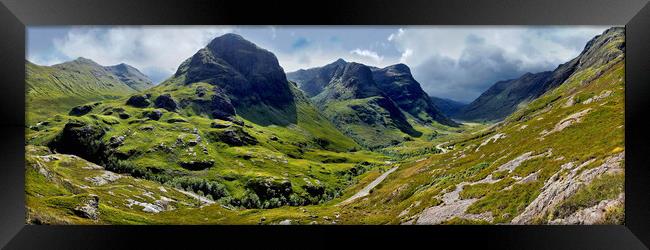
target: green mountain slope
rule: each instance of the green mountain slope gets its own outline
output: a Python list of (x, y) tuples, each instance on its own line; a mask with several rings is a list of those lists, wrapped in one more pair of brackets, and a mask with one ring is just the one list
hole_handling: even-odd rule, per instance
[[(104, 166), (108, 170), (154, 181), (170, 186), (186, 189), (218, 200), (225, 206), (249, 208), (269, 208), (287, 205), (319, 204), (338, 196), (339, 192), (350, 183), (360, 170), (382, 164), (387, 158), (379, 154), (365, 151), (356, 152), (361, 147), (342, 133), (319, 112), (295, 85), (287, 80), (274, 55), (235, 35), (227, 35), (217, 38), (180, 66), (176, 75), (159, 85), (136, 95), (89, 105), (77, 112), (60, 114), (26, 131), (28, 144), (46, 146), (57, 153), (75, 155)], [(243, 55), (228, 55), (221, 46), (235, 50)], [(223, 80), (222, 74), (237, 77), (236, 81)], [(201, 68), (213, 73), (202, 75)]]
[(296, 71), (288, 74), (288, 78), (297, 82), (299, 87), (304, 91), (333, 123), (342, 131), (364, 146), (370, 148), (381, 148), (417, 138), (433, 130), (432, 125), (438, 124), (454, 126), (458, 125), (438, 111), (419, 84), (412, 76), (408, 67), (402, 64), (379, 69), (356, 63), (349, 63), (341, 59), (322, 67)]
[[(152, 86), (151, 81), (134, 68), (128, 65), (105, 67), (85, 58), (79, 58), (72, 61), (51, 66), (40, 66), (26, 61), (26, 97), (27, 123), (32, 124), (42, 120), (54, 114), (69, 111), (72, 107), (86, 103), (91, 102), (118, 98)], [(119, 71), (120, 68), (129, 69), (126, 71)], [(116, 75), (117, 71), (122, 72)]]
[(616, 57), (625, 52), (621, 48), (606, 54), (599, 48), (613, 40), (623, 39), (624, 31), (622, 28), (612, 28), (589, 41), (583, 50), (580, 55), (568, 62), (558, 66), (554, 71), (544, 72), (534, 74), (530, 73), (525, 74), (519, 78), (497, 82), (474, 101), (462, 109), (455, 117), (462, 120), (479, 121), (494, 121), (501, 120), (516, 110), (520, 104), (524, 104), (557, 87), (577, 71)]
[[(371, 68), (354, 65), (335, 73), (335, 80), (324, 86), (314, 100), (336, 112), (321, 114), (309, 98), (291, 82), (272, 77), (278, 72), (256, 71), (256, 61), (250, 58), (264, 58), (251, 46), (229, 43), (247, 56), (221, 57), (219, 53), (205, 53), (208, 69), (223, 73), (199, 75), (201, 80), (187, 80), (192, 70), (189, 60), (179, 67), (180, 73), (160, 85), (129, 97), (85, 105), (72, 115), (66, 111), (26, 130), (26, 171), (27, 222), (32, 224), (622, 224), (624, 220), (624, 37), (620, 36), (595, 43), (577, 65), (581, 65), (564, 81), (533, 100), (518, 105), (518, 109), (497, 124), (464, 124), (426, 140), (407, 141), (387, 149), (405, 152), (399, 158), (363, 150), (327, 120), (341, 112), (341, 117), (354, 117), (353, 123), (382, 116), (386, 122), (392, 116), (381, 100), (391, 100), (371, 85)], [(242, 104), (263, 105), (266, 114), (277, 112), (278, 118), (250, 119)], [(411, 114), (392, 104), (416, 129), (422, 129)], [(273, 84), (276, 97), (254, 92)], [(235, 82), (219, 80), (220, 74), (228, 74), (240, 78)], [(247, 88), (251, 97), (239, 96), (237, 85)], [(245, 67), (233, 58), (245, 58)], [(371, 117), (358, 116), (371, 111)]]
[(398, 64), (379, 69), (379, 68), (373, 69), (373, 78), (380, 89), (392, 100), (396, 103), (398, 107), (413, 117), (419, 122), (423, 124), (430, 124), (434, 122), (450, 126), (457, 126), (457, 124), (448, 118), (436, 107), (417, 81), (414, 79), (408, 66), (404, 64)]
[(520, 108), (502, 122), (480, 131), (450, 137), (445, 146), (448, 152), (405, 162), (365, 199), (349, 205), (350, 217), (364, 217), (354, 223), (458, 224), (506, 223), (511, 224), (619, 224), (623, 222), (624, 187), (624, 56), (624, 38), (618, 37), (594, 47), (594, 52), (580, 61), (585, 63), (560, 85)]
[(349, 63), (339, 69), (323, 91), (313, 98), (314, 102), (333, 123), (345, 133), (353, 138), (360, 144), (370, 148), (376, 148), (399, 143), (406, 136), (420, 136), (421, 132), (415, 130), (395, 103), (379, 89), (374, 81), (370, 68), (364, 65), (355, 63)]
[(130, 87), (138, 91), (141, 91), (149, 88), (153, 86), (152, 81), (145, 75), (137, 69), (127, 64), (122, 63), (117, 65), (104, 67), (109, 71), (118, 77), (119, 80), (125, 83)]

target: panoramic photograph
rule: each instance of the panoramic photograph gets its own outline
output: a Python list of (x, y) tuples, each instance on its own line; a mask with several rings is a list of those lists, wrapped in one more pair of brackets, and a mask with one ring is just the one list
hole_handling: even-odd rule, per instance
[(28, 26), (27, 30), (25, 68), (25, 223), (43, 225), (427, 225), (512, 224), (575, 225), (623, 224), (625, 219), (624, 169), (625, 27), (597, 26)]

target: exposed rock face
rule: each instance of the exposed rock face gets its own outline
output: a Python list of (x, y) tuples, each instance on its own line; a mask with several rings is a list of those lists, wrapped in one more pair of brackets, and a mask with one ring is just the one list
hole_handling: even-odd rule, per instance
[(90, 182), (94, 185), (97, 186), (101, 186), (106, 184), (111, 183), (121, 178), (121, 175), (108, 171), (104, 171), (102, 175), (97, 176), (93, 177), (86, 177), (85, 180)]
[(548, 224), (573, 225), (592, 225), (601, 223), (605, 221), (606, 214), (609, 209), (616, 207), (620, 207), (624, 205), (624, 195), (622, 192), (616, 199), (599, 201), (601, 202), (591, 207), (580, 210), (564, 218), (553, 220)]
[(482, 220), (490, 222), (493, 220), (491, 212), (488, 212), (480, 214), (469, 214), (465, 213), (465, 210), (479, 199), (474, 198), (466, 199), (460, 199), (460, 193), (466, 185), (471, 185), (483, 183), (494, 183), (499, 180), (492, 179), (492, 174), (483, 179), (475, 183), (463, 182), (458, 184), (455, 189), (442, 195), (443, 204), (425, 209), (417, 219), (416, 224), (439, 224), (455, 217), (460, 218), (474, 220)]
[(155, 109), (157, 110), (147, 111), (143, 112), (143, 116), (153, 120), (158, 120), (163, 116), (163, 112), (160, 110), (159, 110)]
[(176, 110), (178, 106), (177, 102), (174, 100), (170, 94), (162, 94), (155, 99), (155, 107), (165, 109), (169, 111), (176, 111)]
[(127, 100), (126, 105), (129, 105), (134, 107), (143, 108), (148, 107), (151, 103), (151, 102), (146, 96), (142, 95), (136, 95), (132, 96)]
[(532, 222), (535, 217), (545, 214), (551, 208), (556, 206), (569, 197), (574, 194), (582, 187), (588, 184), (597, 177), (609, 171), (615, 171), (621, 168), (621, 163), (624, 158), (624, 151), (606, 159), (604, 163), (597, 167), (585, 170), (579, 173), (580, 170), (594, 160), (588, 161), (574, 168), (572, 162), (563, 165), (562, 169), (568, 170), (567, 176), (562, 176), (560, 171), (547, 180), (543, 187), (541, 192), (536, 199), (531, 202), (522, 213), (514, 218), (510, 223), (517, 224), (528, 224)]
[(343, 67), (338, 69), (335, 73), (327, 86), (323, 90), (323, 91), (314, 97), (315, 102), (321, 106), (322, 106), (329, 101), (340, 100), (361, 99), (376, 96), (384, 96), (382, 92), (378, 87), (373, 78), (372, 73), (369, 67), (358, 63), (348, 63)]
[(516, 110), (517, 106), (521, 103), (530, 101), (555, 88), (560, 85), (566, 80), (575, 72), (579, 70), (594, 66), (603, 65), (610, 61), (623, 55), (625, 51), (624, 32), (624, 28), (620, 27), (615, 27), (609, 29), (602, 34), (589, 41), (579, 56), (566, 63), (559, 65), (555, 70), (538, 73), (527, 73), (519, 78), (497, 82), (474, 101), (460, 111), (454, 118), (465, 120), (501, 120)]
[[(373, 78), (370, 68), (364, 65), (356, 63), (349, 63), (342, 67), (338, 68), (330, 82), (323, 90), (323, 91), (313, 98), (316, 105), (325, 110), (326, 115), (342, 130), (347, 130), (345, 126), (352, 125), (358, 125), (378, 127), (384, 129), (397, 129), (406, 134), (413, 136), (419, 136), (420, 132), (416, 131), (407, 120), (405, 116), (396, 104), (378, 88)], [(329, 109), (337, 103), (345, 103), (349, 101), (364, 99), (359, 103), (345, 105), (350, 111), (345, 110)], [(366, 140), (371, 141), (375, 139), (364, 137), (354, 133), (349, 134), (362, 144), (366, 144)], [(367, 145), (371, 147), (378, 145)]]
[(258, 143), (257, 139), (253, 137), (245, 131), (240, 127), (230, 127), (221, 131), (212, 131), (208, 133), (211, 138), (216, 141), (220, 141), (225, 143), (231, 146), (235, 146), (254, 145)]
[(587, 109), (580, 111), (576, 113), (572, 114), (558, 122), (555, 126), (551, 131), (547, 131), (545, 130), (541, 132), (542, 138), (550, 134), (564, 130), (567, 127), (571, 126), (572, 124), (580, 122), (585, 115), (592, 109), (588, 108)]
[(79, 216), (85, 218), (96, 220), (99, 218), (99, 212), (98, 208), (99, 204), (99, 197), (95, 195), (91, 195), (83, 198), (81, 204), (74, 208), (74, 213)]
[[(300, 88), (304, 91), (335, 125), (359, 143), (370, 148), (379, 147), (395, 144), (403, 141), (405, 137), (385, 137), (386, 133), (396, 135), (391, 130), (397, 129), (407, 137), (419, 137), (421, 133), (415, 130), (404, 114), (410, 114), (416, 123), (429, 124), (435, 121), (442, 124), (453, 126), (458, 125), (449, 119), (439, 111), (411, 74), (410, 70), (405, 64), (398, 64), (381, 69), (367, 66), (362, 64), (338, 60), (322, 67), (302, 70), (287, 74), (289, 78), (297, 83)], [(358, 131), (350, 126), (375, 127), (376, 134)]]
[(101, 140), (105, 133), (104, 128), (95, 124), (90, 124), (80, 121), (72, 120), (67, 123), (59, 135), (55, 139), (48, 143), (48, 147), (60, 153), (73, 154), (92, 161), (96, 160), (102, 155), (101, 153), (105, 146)]
[(154, 203), (151, 203), (139, 201), (131, 199), (127, 199), (127, 204), (124, 204), (128, 207), (131, 208), (135, 205), (136, 206), (142, 207), (142, 211), (144, 212), (153, 213), (158, 213), (164, 211), (173, 210), (174, 208), (170, 204), (170, 203), (175, 201), (171, 199), (161, 195), (159, 200), (155, 200)]
[(109, 140), (109, 146), (114, 148), (117, 147), (118, 147), (123, 144), (123, 143), (126, 138), (125, 136), (112, 136)]
[(300, 89), (304, 91), (309, 97), (317, 96), (331, 80), (336, 72), (340, 68), (344, 67), (348, 63), (342, 59), (338, 59), (338, 60), (332, 63), (319, 68), (303, 69), (293, 72), (287, 74), (287, 77), (291, 80), (297, 82)]
[(430, 98), (417, 81), (413, 77), (409, 67), (404, 64), (397, 64), (380, 69), (373, 69), (373, 78), (380, 89), (392, 100), (396, 103), (399, 108), (410, 114), (421, 122), (426, 123), (437, 121), (445, 125), (454, 126), (458, 125), (448, 118), (435, 106)]
[(232, 104), (230, 99), (226, 94), (221, 91), (215, 90), (215, 95), (212, 96), (209, 108), (211, 112), (212, 117), (217, 119), (228, 120), (236, 115), (236, 110)]
[(197, 82), (206, 82), (217, 87), (225, 93), (220, 98), (212, 100), (213, 110), (213, 116), (218, 117), (233, 115), (235, 109), (243, 116), (250, 120), (255, 120), (255, 116), (248, 113), (261, 112), (274, 113), (283, 117), (272, 118), (265, 122), (276, 123), (288, 122), (295, 123), (295, 109), (294, 98), (287, 79), (275, 56), (270, 52), (263, 49), (235, 34), (226, 34), (215, 39), (180, 66), (175, 76), (185, 75), (185, 84), (191, 84)]

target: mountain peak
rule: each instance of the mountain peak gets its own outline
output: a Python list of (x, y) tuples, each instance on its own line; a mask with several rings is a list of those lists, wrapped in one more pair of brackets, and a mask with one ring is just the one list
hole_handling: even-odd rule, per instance
[(90, 59), (83, 57), (79, 57), (74, 60), (73, 61), (73, 62), (89, 64), (99, 64), (97, 63), (91, 59)]
[(238, 49), (253, 50), (264, 50), (257, 46), (253, 43), (245, 39), (241, 36), (237, 34), (232, 33), (228, 33), (215, 38), (207, 45), (207, 48), (214, 52), (218, 52), (226, 50)]
[(394, 71), (398, 71), (402, 73), (406, 73), (411, 74), (411, 70), (410, 69), (407, 65), (402, 63), (397, 63), (399, 64), (392, 65), (385, 68), (383, 69), (385, 70)]
[[(255, 112), (260, 112), (261, 108), (255, 109), (251, 107), (264, 107), (268, 114), (293, 113), (286, 110), (294, 105), (294, 97), (286, 76), (275, 55), (271, 52), (260, 47), (236, 34), (229, 33), (215, 38), (205, 47), (196, 52), (193, 56), (181, 64), (175, 76), (185, 75), (183, 83), (187, 85), (199, 82), (204, 82), (212, 85), (223, 91), (230, 99), (238, 114), (259, 124), (286, 124), (285, 121), (294, 122), (296, 117), (276, 117), (255, 115)], [(267, 119), (262, 121), (258, 119)]]
[(334, 62), (332, 64), (340, 65), (348, 63), (344, 60), (345, 59), (339, 58)]

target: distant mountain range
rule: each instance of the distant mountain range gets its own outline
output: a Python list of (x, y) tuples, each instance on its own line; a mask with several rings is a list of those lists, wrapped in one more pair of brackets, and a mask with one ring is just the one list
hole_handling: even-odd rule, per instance
[(403, 64), (394, 65), (384, 68), (376, 68), (340, 59), (325, 66), (287, 73), (287, 77), (298, 84), (298, 87), (311, 97), (317, 107), (340, 129), (363, 145), (374, 147), (380, 147), (401, 142), (405, 137), (412, 136), (417, 137), (423, 134), (414, 128), (416, 124), (423, 125), (430, 125), (434, 123), (450, 126), (458, 126), (438, 110), (418, 83), (412, 76), (409, 67)]
[(80, 57), (75, 60), (51, 66), (40, 66), (26, 61), (26, 94), (28, 109), (27, 122), (30, 123), (48, 116), (52, 111), (59, 112), (68, 111), (71, 107), (88, 102), (119, 98), (125, 95), (135, 93), (154, 86), (151, 80), (134, 67), (124, 64), (120, 64), (113, 66), (102, 66), (89, 59)]
[(434, 105), (444, 114), (448, 117), (454, 117), (460, 110), (466, 106), (467, 106), (467, 103), (464, 103), (456, 101), (449, 99), (432, 96), (430, 96), (431, 99)]
[(515, 111), (520, 105), (524, 105), (529, 102), (560, 85), (570, 77), (578, 70), (585, 68), (598, 63), (615, 58), (624, 52), (624, 47), (613, 50), (607, 47), (611, 45), (610, 41), (617, 38), (624, 37), (624, 28), (611, 28), (602, 34), (595, 37), (588, 42), (581, 53), (575, 58), (565, 63), (558, 66), (555, 70), (537, 73), (527, 73), (520, 77), (515, 79), (500, 81), (496, 83), (468, 105), (464, 107), (453, 116), (456, 119), (472, 121), (497, 121), (503, 119)]

